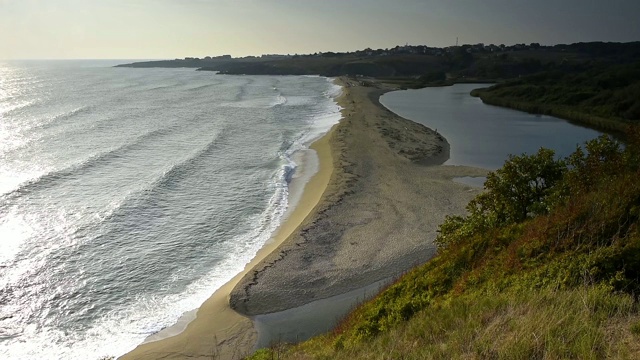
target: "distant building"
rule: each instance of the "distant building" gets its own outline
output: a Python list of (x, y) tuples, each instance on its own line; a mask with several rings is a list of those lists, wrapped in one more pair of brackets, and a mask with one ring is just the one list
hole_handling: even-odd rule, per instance
[(227, 60), (232, 58), (231, 55), (222, 55), (220, 56), (208, 56), (204, 57), (204, 60), (210, 61), (213, 60)]
[(290, 55), (272, 54), (264, 54), (260, 57), (263, 59), (283, 59), (291, 57)]

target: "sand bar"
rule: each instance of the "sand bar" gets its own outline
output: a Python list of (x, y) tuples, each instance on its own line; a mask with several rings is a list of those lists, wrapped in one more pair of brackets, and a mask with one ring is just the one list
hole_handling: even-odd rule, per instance
[(266, 246), (245, 270), (219, 290), (198, 310), (196, 318), (182, 334), (159, 341), (142, 345), (121, 359), (168, 359), (197, 358), (237, 359), (252, 351), (256, 340), (256, 331), (248, 317), (284, 311), (359, 289), (381, 280), (397, 276), (413, 266), (427, 261), (436, 251), (432, 243), (438, 226), (447, 214), (463, 213), (466, 204), (481, 190), (451, 181), (457, 177), (486, 175), (486, 170), (459, 166), (440, 166), (448, 157), (449, 145), (443, 137), (420, 124), (401, 118), (380, 105), (378, 96), (394, 88), (375, 82), (366, 83), (342, 77), (339, 81), (344, 88), (339, 104), (343, 107), (343, 120), (313, 146), (320, 156), (320, 170), (305, 187), (301, 201), (279, 230), (273, 242)]
[(486, 175), (486, 170), (459, 166), (438, 166), (448, 159), (449, 145), (443, 137), (424, 126), (400, 117), (383, 107), (379, 102), (380, 94), (393, 89), (382, 84), (342, 78), (345, 92), (338, 102), (343, 108), (343, 119), (333, 132), (330, 142), (334, 163), (334, 170), (328, 186), (313, 215), (307, 218), (299, 229), (241, 280), (231, 293), (231, 307), (240, 313), (249, 316), (278, 312), (361, 288), (380, 280), (397, 276), (414, 266), (423, 263), (433, 256), (435, 249), (432, 243), (438, 226), (447, 214), (463, 213), (466, 204), (481, 190), (451, 181), (455, 177)]

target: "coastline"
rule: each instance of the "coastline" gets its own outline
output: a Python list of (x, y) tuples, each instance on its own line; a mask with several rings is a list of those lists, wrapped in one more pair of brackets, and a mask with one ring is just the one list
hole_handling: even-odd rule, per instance
[(257, 340), (257, 333), (250, 317), (293, 309), (315, 301), (334, 297), (399, 275), (417, 264), (425, 262), (435, 253), (435, 246), (430, 242), (435, 238), (437, 227), (447, 214), (463, 213), (466, 203), (482, 190), (453, 182), (454, 177), (485, 176), (487, 170), (460, 166), (440, 166), (448, 157), (449, 146), (444, 138), (430, 129), (394, 114), (379, 103), (379, 95), (397, 88), (376, 82), (366, 84), (344, 78), (336, 80), (344, 87), (338, 103), (342, 108), (343, 120), (312, 145), (320, 159), (320, 171), (306, 184), (299, 204), (278, 230), (273, 240), (265, 246), (244, 270), (212, 295), (199, 309), (196, 317), (181, 334), (155, 342), (142, 344), (120, 359), (207, 358), (236, 359), (251, 353)]
[(460, 166), (440, 166), (448, 159), (449, 145), (438, 133), (424, 126), (396, 115), (379, 103), (380, 94), (397, 89), (379, 82), (364, 82), (342, 78), (344, 89), (338, 104), (343, 108), (343, 119), (336, 128), (331, 144), (334, 155), (334, 173), (314, 216), (306, 220), (297, 231), (239, 282), (230, 295), (231, 307), (243, 315), (252, 316), (278, 312), (342, 294), (388, 278), (395, 278), (416, 265), (426, 262), (436, 252), (433, 244), (438, 226), (448, 214), (463, 214), (468, 202), (481, 190), (453, 182), (453, 177), (474, 176), (485, 176), (487, 170)]
[(146, 341), (117, 359), (182, 359), (187, 357), (196, 359), (203, 358), (238, 359), (251, 353), (257, 340), (257, 333), (250, 318), (239, 314), (229, 306), (229, 293), (247, 273), (290, 236), (311, 212), (320, 199), (328, 183), (333, 171), (332, 164), (332, 153), (329, 146), (329, 141), (337, 125), (334, 125), (328, 132), (311, 144), (310, 149), (315, 151), (318, 161), (318, 170), (306, 183), (298, 184), (302, 189), (295, 207), (286, 213), (284, 220), (270, 241), (262, 247), (251, 262), (246, 265), (244, 270), (216, 291), (196, 311), (191, 320), (182, 331), (174, 335), (153, 341)]

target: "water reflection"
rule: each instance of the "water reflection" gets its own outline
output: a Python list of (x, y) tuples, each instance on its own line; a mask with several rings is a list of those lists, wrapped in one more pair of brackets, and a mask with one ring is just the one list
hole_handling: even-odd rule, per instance
[(451, 165), (464, 165), (475, 166), (494, 170), (502, 166), (509, 154), (534, 153), (541, 147), (555, 149), (557, 156), (566, 156), (573, 152), (577, 146), (600, 135), (597, 131), (572, 124), (564, 120), (552, 117), (536, 115), (484, 104), (481, 100), (470, 96), (470, 90), (488, 86), (492, 84), (458, 84), (453, 86), (391, 92), (381, 96), (381, 103), (395, 113), (436, 130), (448, 140), (451, 146), (450, 159), (444, 164)]

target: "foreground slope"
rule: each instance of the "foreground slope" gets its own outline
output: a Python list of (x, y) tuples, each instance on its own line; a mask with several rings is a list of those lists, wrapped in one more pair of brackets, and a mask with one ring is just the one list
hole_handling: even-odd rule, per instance
[(467, 216), (448, 217), (440, 229), (438, 240), (440, 251), (432, 260), (408, 273), (374, 299), (358, 308), (333, 332), (293, 347), (279, 346), (256, 353), (253, 359), (279, 358), (290, 359), (491, 358), (527, 359), (534, 358), (640, 358), (640, 316), (636, 294), (640, 288), (640, 233), (638, 227), (640, 212), (640, 134), (636, 131), (627, 135), (628, 142), (624, 148), (607, 136), (592, 140), (565, 160), (554, 160), (552, 151), (542, 149), (537, 155), (512, 157), (504, 167), (489, 175), (485, 192), (469, 203)]

